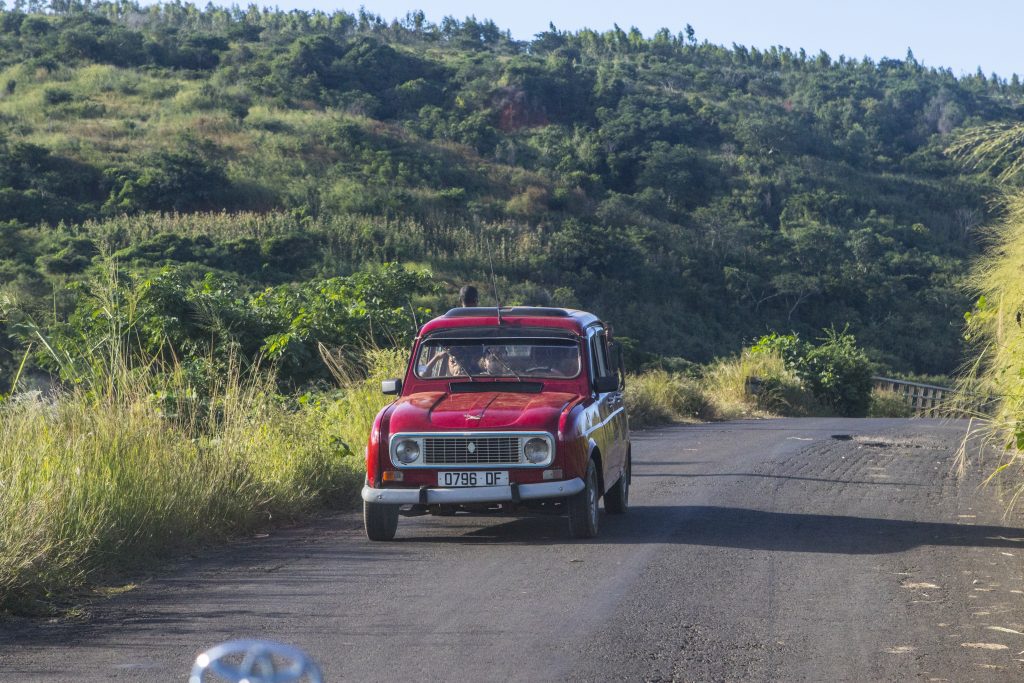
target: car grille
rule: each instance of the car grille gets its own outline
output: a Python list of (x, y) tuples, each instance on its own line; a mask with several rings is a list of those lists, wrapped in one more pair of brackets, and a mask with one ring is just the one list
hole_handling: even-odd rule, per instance
[(519, 438), (515, 436), (452, 436), (450, 437), (428, 437), (424, 439), (424, 463), (429, 465), (476, 464), (520, 464), (520, 449)]

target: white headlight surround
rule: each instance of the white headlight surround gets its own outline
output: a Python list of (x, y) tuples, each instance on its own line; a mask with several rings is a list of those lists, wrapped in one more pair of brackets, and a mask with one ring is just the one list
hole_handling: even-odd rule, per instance
[(532, 437), (525, 440), (523, 444), (523, 455), (527, 462), (534, 465), (538, 465), (550, 461), (551, 457), (551, 444), (550, 440), (542, 437)]
[(394, 453), (395, 457), (401, 464), (408, 465), (416, 462), (420, 457), (422, 450), (419, 440), (410, 438), (404, 438), (394, 443)]

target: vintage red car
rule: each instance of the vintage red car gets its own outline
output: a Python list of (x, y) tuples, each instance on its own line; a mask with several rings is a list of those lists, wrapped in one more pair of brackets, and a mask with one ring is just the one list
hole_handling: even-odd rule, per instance
[(376, 416), (367, 447), (367, 479), (363, 491), (365, 531), (370, 540), (392, 540), (401, 514), (451, 514), (461, 512), (515, 512), (537, 510), (567, 514), (572, 536), (586, 538), (598, 533), (600, 497), (607, 513), (622, 514), (628, 507), (631, 467), (629, 429), (623, 402), (623, 374), (610, 341), (610, 328), (590, 312), (538, 307), (487, 308), (455, 308), (421, 327), (405, 377), (382, 382), (383, 392), (400, 396)]

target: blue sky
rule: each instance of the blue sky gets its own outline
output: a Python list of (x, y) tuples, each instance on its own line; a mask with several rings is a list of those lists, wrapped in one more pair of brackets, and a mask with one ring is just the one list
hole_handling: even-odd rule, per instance
[(904, 57), (909, 46), (918, 60), (929, 66), (952, 68), (955, 74), (972, 73), (980, 66), (985, 73), (1008, 77), (1014, 73), (1024, 74), (1024, 51), (1019, 47), (1024, 26), (1024, 4), (1011, 0), (930, 0), (859, 0), (855, 2), (833, 2), (829, 0), (692, 0), (688, 2), (657, 2), (646, 0), (571, 2), (524, 0), (489, 3), (460, 0), (367, 0), (363, 2), (327, 2), (323, 0), (281, 0), (277, 5), (283, 9), (291, 8), (357, 11), (360, 5), (389, 19), (403, 16), (411, 9), (422, 9), (435, 24), (444, 16), (490, 18), (518, 39), (527, 39), (546, 29), (550, 21), (564, 31), (587, 27), (604, 31), (616, 23), (625, 30), (634, 25), (648, 36), (664, 26), (676, 33), (691, 23), (699, 39), (730, 46), (733, 42), (758, 47), (781, 45), (815, 54), (822, 48), (833, 57)]

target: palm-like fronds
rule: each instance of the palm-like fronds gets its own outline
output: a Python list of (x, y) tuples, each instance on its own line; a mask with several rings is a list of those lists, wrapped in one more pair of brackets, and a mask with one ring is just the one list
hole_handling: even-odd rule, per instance
[(959, 135), (946, 149), (946, 153), (969, 169), (993, 174), (999, 182), (1005, 183), (1019, 176), (1024, 170), (1024, 123), (998, 123), (969, 129)]

